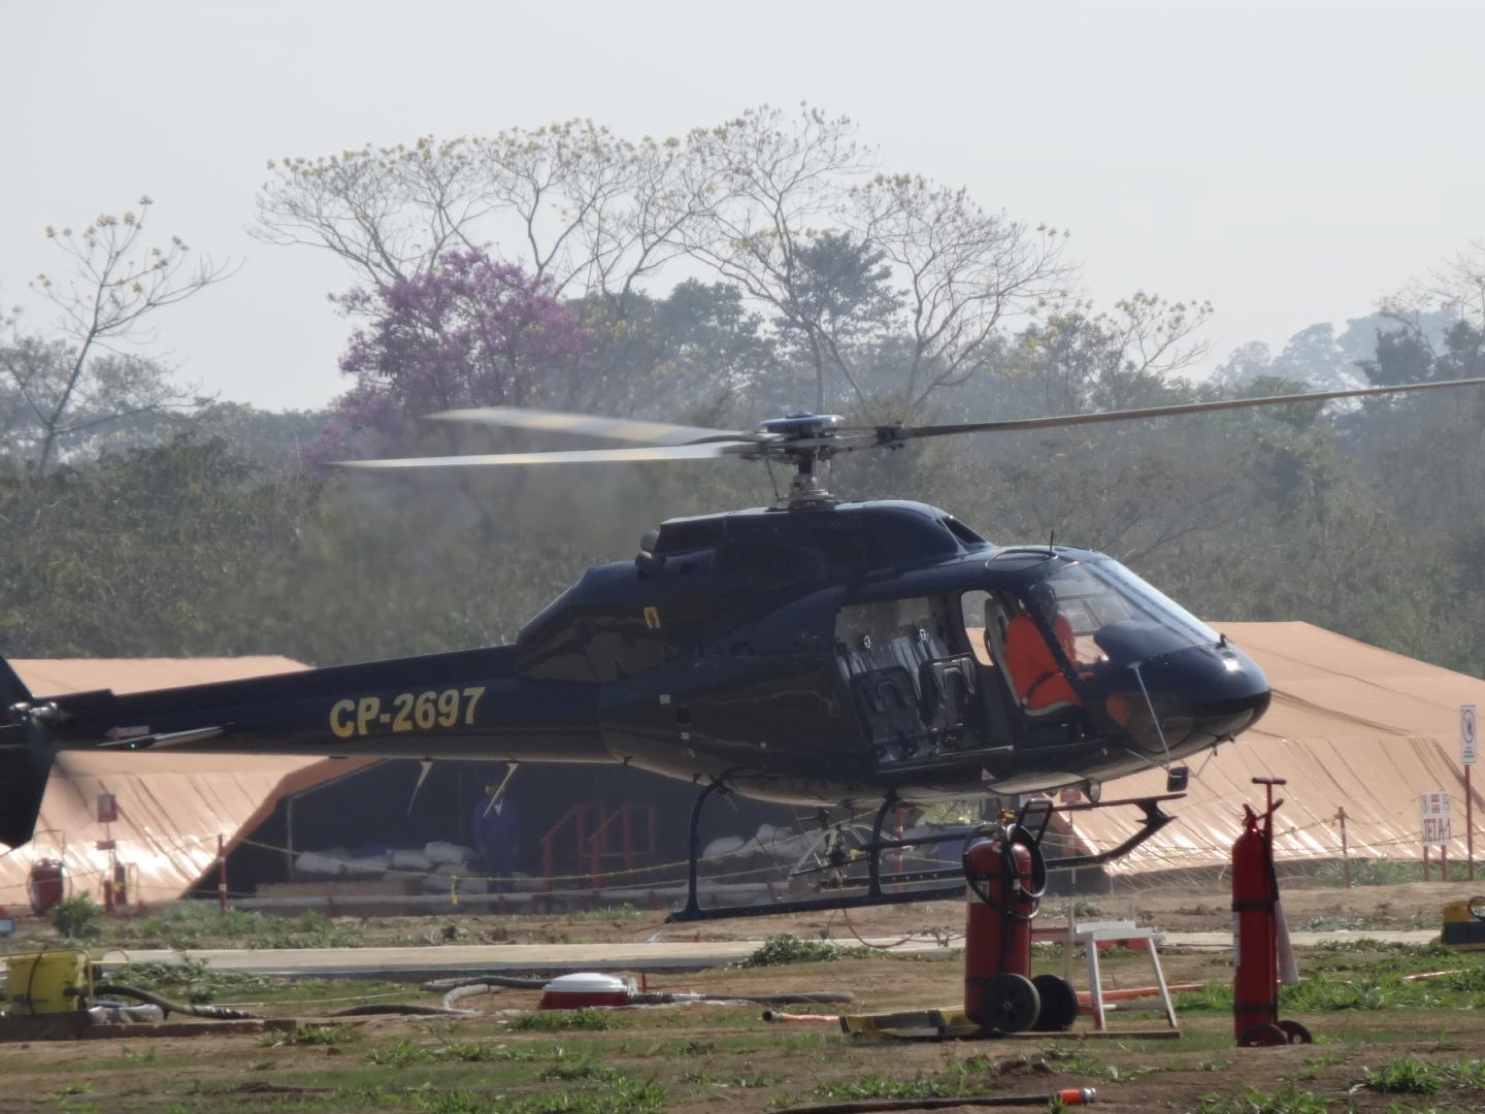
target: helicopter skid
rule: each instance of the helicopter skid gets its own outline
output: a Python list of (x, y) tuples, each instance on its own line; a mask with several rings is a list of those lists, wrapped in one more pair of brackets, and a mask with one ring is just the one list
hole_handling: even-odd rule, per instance
[[(667, 923), (805, 913), (962, 898), (966, 891), (962, 867), (881, 873), (880, 854), (917, 846), (946, 842), (943, 835), (883, 841), (881, 831), (888, 812), (902, 802), (888, 796), (876, 815), (871, 842), (861, 849), (867, 856), (868, 875), (844, 875), (834, 863), (795, 874), (832, 871), (839, 876), (819, 882), (818, 890), (866, 889), (866, 893), (841, 893), (749, 906), (701, 909), (697, 883), (698, 822), (704, 801), (716, 790), (727, 791), (716, 781), (702, 790), (693, 809), (689, 890), (687, 907), (668, 916)], [(1071, 870), (1099, 866), (1125, 856), (1177, 818), (1163, 811), (1161, 804), (1184, 797), (1185, 793), (1169, 793), (1145, 797), (1121, 799), (1107, 802), (1054, 805), (1049, 801), (1029, 802), (1021, 810), (1017, 820), (1039, 843), (1054, 812), (1072, 812), (1115, 807), (1137, 807), (1144, 813), (1139, 829), (1119, 845), (1101, 852), (1046, 860), (1046, 870)], [(959, 878), (958, 884), (903, 891), (882, 889), (887, 886), (913, 885)]]

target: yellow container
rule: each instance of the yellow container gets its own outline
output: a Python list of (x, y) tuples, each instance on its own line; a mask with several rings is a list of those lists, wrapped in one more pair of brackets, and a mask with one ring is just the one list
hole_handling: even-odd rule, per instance
[(80, 950), (56, 950), (9, 956), (6, 984), (7, 1012), (20, 1015), (56, 1013), (87, 1010), (92, 989), (92, 963), (87, 953)]

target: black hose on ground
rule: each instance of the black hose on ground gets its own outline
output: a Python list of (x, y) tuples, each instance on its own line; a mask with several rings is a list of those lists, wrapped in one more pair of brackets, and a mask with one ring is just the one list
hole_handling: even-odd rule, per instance
[(262, 1015), (220, 1006), (185, 1004), (175, 1002), (148, 991), (116, 984), (100, 983), (93, 987), (94, 995), (115, 995), (141, 1001), (161, 1008), (167, 1016), (172, 1013), (214, 1020), (246, 1020), (261, 1019)]
[(473, 1011), (452, 1009), (418, 1004), (405, 1004), (389, 1003), (387, 1004), (369, 1004), (348, 1008), (326, 1015), (331, 1018), (338, 1018), (379, 1015), (442, 1016), (469, 1017)]
[(753, 1005), (775, 1005), (848, 1003), (854, 1001), (853, 993), (842, 991), (808, 992), (767, 995), (723, 994), (695, 994), (675, 992), (636, 993), (629, 997), (632, 1004), (660, 1004), (700, 1002), (707, 1003), (741, 1003)]
[(437, 979), (424, 982), (420, 988), (426, 992), (448, 991), (468, 986), (485, 986), (518, 989), (543, 989), (551, 979), (536, 977), (526, 977), (493, 974), (481, 976)]

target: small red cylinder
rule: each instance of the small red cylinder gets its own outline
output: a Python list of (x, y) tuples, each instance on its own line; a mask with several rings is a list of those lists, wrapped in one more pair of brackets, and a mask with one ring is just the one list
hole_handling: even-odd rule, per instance
[(1031, 965), (1031, 920), (1036, 908), (1036, 900), (1028, 895), (1033, 879), (1031, 854), (1024, 846), (1014, 842), (1009, 850), (1022, 886), (1018, 889), (1011, 884), (1014, 875), (1008, 867), (1003, 840), (995, 838), (974, 843), (967, 852), (968, 903), (965, 954), (965, 1012), (972, 1020), (986, 1016), (981, 1004), (987, 983), (998, 975), (1010, 973), (1029, 977)]
[(66, 886), (64, 865), (60, 860), (40, 859), (32, 863), (27, 882), (28, 894), (33, 912), (39, 915), (45, 913), (64, 899)]
[(1270, 863), (1269, 835), (1259, 824), (1258, 818), (1251, 808), (1245, 808), (1244, 829), (1232, 849), (1234, 952), (1234, 1036), (1240, 1038), (1251, 1025), (1277, 1022), (1277, 989), (1278, 975), (1276, 921), (1276, 895)]

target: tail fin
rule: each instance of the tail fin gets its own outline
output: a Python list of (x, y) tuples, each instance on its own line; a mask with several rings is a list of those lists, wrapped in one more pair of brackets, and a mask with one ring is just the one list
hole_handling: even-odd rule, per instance
[(44, 726), (35, 715), (30, 692), (8, 663), (0, 657), (0, 843), (15, 848), (29, 841), (34, 831), (55, 752)]

